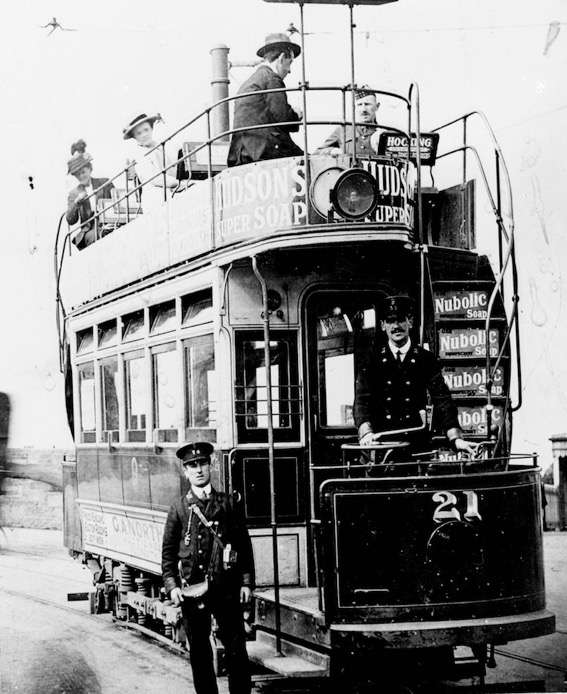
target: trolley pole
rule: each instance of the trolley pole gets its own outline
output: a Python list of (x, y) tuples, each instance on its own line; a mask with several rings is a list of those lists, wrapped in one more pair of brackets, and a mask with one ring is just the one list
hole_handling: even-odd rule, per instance
[(271, 378), (270, 333), (267, 286), (264, 278), (258, 269), (256, 256), (251, 256), (252, 268), (260, 284), (262, 293), (263, 313), (264, 354), (266, 369), (266, 390), (269, 472), (272, 543), (274, 583), (276, 653), (277, 657), (282, 655), (281, 642), (281, 617), (280, 604), (278, 546), (276, 511), (274, 438)]

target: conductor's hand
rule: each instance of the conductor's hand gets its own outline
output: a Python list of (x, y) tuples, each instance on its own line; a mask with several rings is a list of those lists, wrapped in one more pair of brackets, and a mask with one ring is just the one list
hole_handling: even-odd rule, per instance
[(174, 605), (174, 606), (178, 607), (183, 601), (183, 594), (180, 587), (176, 587), (172, 589), (170, 593), (170, 597)]
[(371, 446), (374, 442), (374, 434), (373, 432), (369, 432), (363, 436), (360, 440), (359, 442), (361, 446)]
[(476, 451), (476, 446), (468, 442), (461, 438), (456, 438), (453, 442), (456, 451), (465, 453), (473, 457)]
[(242, 586), (240, 590), (240, 600), (241, 604), (245, 605), (249, 604), (251, 600), (252, 592), (251, 588), (248, 586)]

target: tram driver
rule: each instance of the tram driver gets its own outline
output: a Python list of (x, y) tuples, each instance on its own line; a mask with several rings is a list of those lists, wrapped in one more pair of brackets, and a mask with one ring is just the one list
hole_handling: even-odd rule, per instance
[(357, 374), (355, 389), (354, 417), (358, 432), (359, 441), (362, 446), (371, 446), (375, 440), (375, 433), (408, 429), (417, 429), (410, 441), (412, 451), (425, 451), (429, 443), (420, 413), (426, 408), (428, 393), (432, 401), (436, 415), (439, 419), (449, 442), (454, 451), (472, 455), (476, 447), (464, 440), (451, 394), (443, 378), (439, 364), (435, 356), (412, 341), (410, 331), (413, 325), (414, 301), (408, 296), (390, 296), (381, 301), (379, 308), (380, 323), (387, 339), (386, 344), (378, 348), (363, 361)]
[(354, 156), (354, 147), (356, 143), (356, 157), (363, 157), (371, 156), (375, 153), (377, 137), (380, 131), (376, 117), (377, 112), (380, 105), (374, 92), (366, 84), (354, 92), (355, 104), (355, 118), (356, 124), (354, 138), (352, 124), (345, 127), (339, 126), (333, 130), (322, 146), (315, 150), (314, 154), (347, 154)]
[[(264, 160), (303, 155), (302, 151), (291, 138), (290, 133), (298, 131), (302, 114), (290, 106), (285, 91), (261, 94), (239, 98), (235, 101), (234, 114), (234, 128), (250, 128), (232, 135), (227, 162), (229, 167)], [(286, 33), (275, 33), (267, 36), (264, 45), (257, 51), (257, 55), (263, 59), (257, 70), (244, 83), (239, 90), (238, 94), (274, 89), (284, 89), (284, 78), (290, 73), (292, 61), (300, 54), (300, 46), (291, 41)], [(271, 126), (254, 130), (255, 125)]]
[(164, 531), (162, 550), (162, 569), (164, 586), (175, 606), (181, 605), (183, 623), (189, 643), (193, 682), (196, 694), (218, 694), (210, 638), (212, 614), (218, 625), (220, 638), (224, 646), (230, 694), (251, 694), (251, 676), (245, 641), (245, 634), (242, 608), (250, 602), (254, 583), (254, 566), (251, 542), (245, 523), (242, 505), (233, 495), (217, 491), (211, 484), (211, 455), (214, 447), (206, 441), (182, 446), (176, 454), (182, 463), (185, 475), (191, 486), (187, 494), (174, 502), (169, 511)]

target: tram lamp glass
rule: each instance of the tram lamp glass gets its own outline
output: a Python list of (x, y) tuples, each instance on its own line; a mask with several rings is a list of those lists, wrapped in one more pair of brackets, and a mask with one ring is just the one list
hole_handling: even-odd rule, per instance
[(281, 295), (275, 290), (270, 289), (267, 291), (268, 309), (271, 313), (281, 307), (282, 300)]
[(359, 169), (350, 169), (340, 176), (330, 193), (330, 200), (335, 211), (343, 218), (353, 220), (360, 220), (370, 215), (375, 210), (378, 199), (376, 182), (373, 176), (365, 170)]

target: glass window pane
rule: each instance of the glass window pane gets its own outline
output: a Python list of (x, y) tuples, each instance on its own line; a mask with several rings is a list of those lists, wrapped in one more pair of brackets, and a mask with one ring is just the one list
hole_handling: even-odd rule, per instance
[(126, 397), (126, 419), (127, 437), (129, 441), (145, 441), (146, 420), (147, 392), (146, 363), (144, 357), (126, 358), (125, 365)]
[(174, 330), (176, 326), (176, 316), (175, 301), (171, 300), (162, 304), (154, 306), (150, 308), (150, 334), (157, 334), (172, 330)]
[[(117, 432), (119, 428), (119, 419), (118, 388), (118, 362), (117, 357), (113, 357), (102, 360), (100, 368), (101, 370), (101, 396), (102, 422), (101, 441), (108, 441), (108, 432)], [(112, 440), (118, 440), (114, 436)]]
[(80, 412), (81, 442), (95, 442), (96, 417), (95, 416), (95, 392), (94, 363), (89, 363), (78, 366), (79, 382)]
[(179, 421), (179, 404), (177, 400), (178, 379), (177, 366), (177, 354), (174, 348), (167, 351), (161, 351), (152, 355), (152, 359), (154, 390), (154, 406), (155, 428), (175, 430), (173, 438), (169, 436), (167, 440), (177, 440), (177, 429)]
[(216, 394), (215, 371), (214, 344), (212, 335), (189, 339), (184, 342), (184, 351), (186, 382), (187, 414), (186, 428), (216, 428)]
[[(250, 429), (267, 429), (268, 424), (267, 407), (267, 394), (265, 356), (265, 342), (261, 340), (246, 340), (244, 344), (244, 366), (246, 427)], [(270, 347), (272, 398), (272, 419), (274, 428), (289, 428), (291, 424), (289, 413), (289, 387), (290, 382), (289, 347), (286, 341), (270, 341)]]
[(322, 427), (354, 427), (353, 411), (355, 376), (355, 356), (368, 353), (375, 335), (376, 317), (375, 310), (369, 297), (362, 297), (358, 299), (346, 298), (340, 305), (322, 301), (318, 304), (316, 317), (317, 329), (317, 354), (319, 389), (319, 420)]
[(140, 310), (124, 316), (122, 317), (122, 339), (124, 342), (134, 340), (143, 337), (144, 327), (144, 310)]
[(105, 347), (117, 343), (117, 324), (115, 319), (98, 326), (98, 347)]
[(212, 296), (212, 290), (208, 289), (200, 292), (196, 292), (182, 298), (182, 325), (185, 327), (213, 321)]
[(77, 353), (80, 354), (85, 352), (92, 351), (94, 347), (94, 343), (93, 328), (88, 328), (88, 329), (78, 332), (76, 336), (77, 338)]

